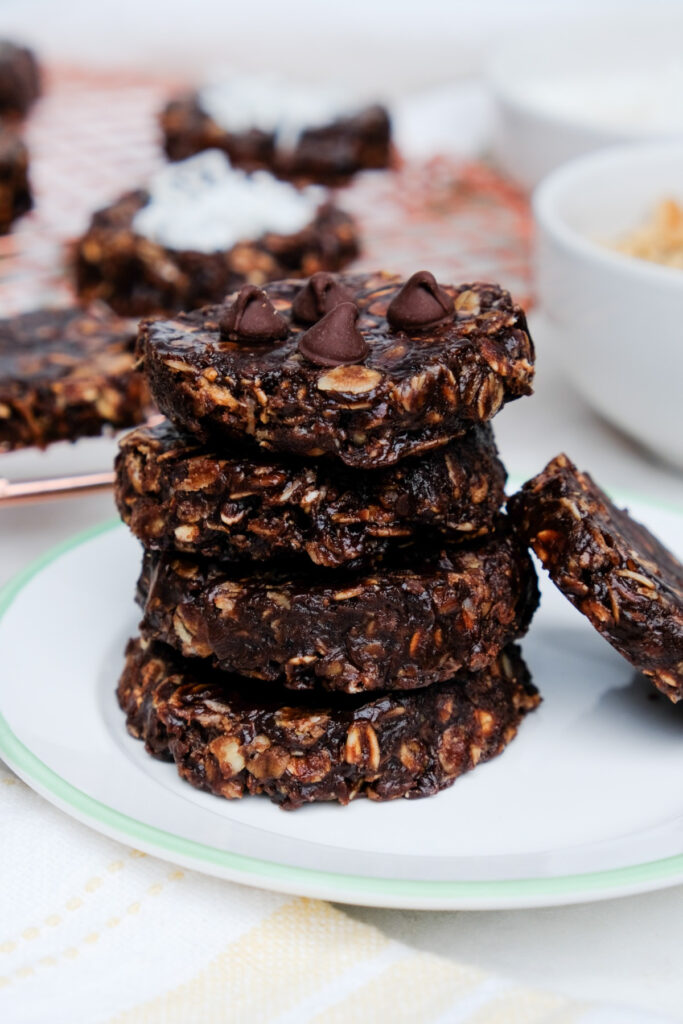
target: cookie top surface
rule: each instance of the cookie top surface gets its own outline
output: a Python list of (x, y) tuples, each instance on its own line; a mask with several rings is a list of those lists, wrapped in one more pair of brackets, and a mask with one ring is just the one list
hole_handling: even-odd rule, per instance
[(586, 473), (580, 472), (565, 454), (559, 456), (509, 500), (508, 510), (522, 537), (530, 544), (560, 590), (631, 664), (648, 676), (673, 702), (683, 698), (683, 565), (647, 528), (630, 517), (626, 510), (619, 509)]
[(135, 322), (115, 316), (100, 306), (87, 311), (77, 308), (44, 309), (0, 320), (0, 389), (29, 388), (47, 381), (52, 382), (68, 377), (76, 378), (116, 372), (117, 367), (131, 369), (134, 361)]
[[(369, 467), (391, 463), (406, 455), (426, 450), (465, 432), (473, 423), (489, 420), (506, 401), (532, 392), (534, 352), (523, 313), (504, 289), (488, 284), (441, 286), (453, 310), (429, 328), (391, 326), (386, 313), (404, 285), (399, 277), (381, 273), (335, 278), (359, 310), (355, 325), (332, 323), (322, 344), (332, 350), (331, 358), (319, 355), (321, 322), (303, 324), (293, 313), (293, 306), (302, 289), (301, 283), (287, 280), (264, 286), (266, 298), (285, 325), (280, 337), (267, 343), (232, 340), (219, 327), (227, 307), (209, 307), (169, 320), (143, 322), (138, 339), (155, 398), (168, 417), (199, 436), (217, 438), (249, 434), (266, 447), (305, 455), (336, 454), (349, 464)], [(340, 305), (324, 317), (338, 317)], [(341, 355), (345, 363), (331, 365)]]

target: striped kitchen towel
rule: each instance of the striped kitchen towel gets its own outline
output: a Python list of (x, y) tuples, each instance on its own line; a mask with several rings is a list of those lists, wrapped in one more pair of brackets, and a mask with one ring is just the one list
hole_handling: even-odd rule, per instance
[(0, 878), (0, 1020), (5, 1024), (308, 1024), (456, 1024), (646, 1024), (663, 1019), (622, 1009), (582, 1004), (554, 994), (529, 989), (450, 960), (411, 949), (321, 901), (294, 898), (243, 887), (182, 870), (103, 837), (61, 813), (28, 788), (0, 763)]

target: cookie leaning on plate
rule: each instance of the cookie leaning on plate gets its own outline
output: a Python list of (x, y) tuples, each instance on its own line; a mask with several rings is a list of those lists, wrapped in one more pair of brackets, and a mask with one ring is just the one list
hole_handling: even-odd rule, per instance
[(359, 560), (375, 559), (430, 532), (454, 542), (469, 541), (492, 532), (504, 498), (505, 473), (488, 424), (473, 428), (465, 437), (418, 459), (409, 459), (383, 470), (357, 471), (333, 464), (275, 457), (261, 449), (241, 446), (236, 454), (212, 451), (165, 421), (153, 427), (142, 427), (123, 438), (117, 460), (116, 502), (123, 519), (146, 548), (194, 553), (224, 562), (302, 557), (324, 567), (340, 567)]
[(508, 501), (510, 515), (524, 541), (530, 544), (560, 590), (627, 661), (648, 676), (659, 690), (675, 702), (683, 698), (683, 566), (647, 529), (613, 504), (587, 473), (581, 473), (565, 455), (559, 455)]
[(458, 776), (501, 752), (515, 735), (523, 717), (541, 703), (517, 647), (508, 647), (489, 668), (479, 673), (463, 673), (454, 683), (446, 682), (409, 694), (383, 694), (375, 699), (335, 697), (334, 703), (321, 702), (321, 696), (298, 696), (293, 703), (291, 693), (245, 688), (243, 680), (234, 681), (197, 663), (182, 660), (162, 644), (146, 644), (138, 639), (129, 641), (124, 672), (118, 685), (118, 697), (132, 735), (144, 741), (151, 755), (176, 762), (180, 774), (189, 784), (229, 799), (261, 793), (288, 810), (309, 802), (334, 801), (344, 804), (363, 796), (376, 800), (429, 796), (451, 785)]
[(294, 689), (322, 688), (352, 692), (374, 689), (411, 689), (449, 678), (463, 668), (477, 670), (492, 662), (505, 644), (524, 635), (538, 602), (536, 576), (528, 553), (510, 537), (498, 536), (475, 548), (407, 549), (395, 565), (352, 572), (299, 568), (286, 571), (274, 564), (255, 571), (251, 566), (230, 569), (191, 556), (146, 551), (137, 595), (144, 614), (141, 631), (148, 638), (165, 642), (189, 657), (209, 658), (221, 669), (251, 678), (279, 681)]
[(491, 419), (504, 403), (532, 392), (534, 350), (522, 311), (502, 288), (489, 284), (438, 285), (430, 273), (420, 272), (407, 282), (384, 273), (311, 279), (305, 286), (290, 280), (264, 286), (263, 293), (244, 289), (222, 306), (209, 307), (171, 319), (142, 321), (138, 347), (155, 400), (167, 417), (190, 433), (216, 445), (247, 436), (273, 451), (304, 456), (336, 455), (353, 468), (383, 467), (445, 444), (478, 423)]

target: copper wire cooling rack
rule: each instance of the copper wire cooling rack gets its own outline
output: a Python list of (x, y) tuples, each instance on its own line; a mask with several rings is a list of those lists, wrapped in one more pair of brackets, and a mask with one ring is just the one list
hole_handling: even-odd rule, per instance
[[(45, 94), (31, 114), (25, 128), (36, 208), (0, 240), (0, 317), (49, 305), (69, 305), (75, 302), (65, 257), (69, 242), (86, 228), (92, 212), (128, 190), (142, 185), (163, 162), (155, 114), (179, 83), (119, 74), (50, 69)], [(422, 162), (405, 161), (396, 171), (364, 173), (337, 195), (337, 201), (357, 218), (363, 238), (363, 253), (353, 270), (383, 268), (407, 275), (424, 266), (444, 280), (458, 281), (499, 280), (524, 305), (531, 297), (530, 249), (531, 221), (527, 199), (485, 163), (437, 156)], [(112, 486), (113, 473), (107, 471), (39, 480), (11, 481), (0, 478), (0, 506), (81, 494)]]

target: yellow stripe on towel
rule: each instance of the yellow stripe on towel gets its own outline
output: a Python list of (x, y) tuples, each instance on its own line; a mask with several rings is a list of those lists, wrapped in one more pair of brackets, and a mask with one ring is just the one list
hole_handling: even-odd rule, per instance
[(322, 902), (297, 898), (283, 906), (235, 941), (193, 978), (168, 992), (112, 1018), (108, 1024), (184, 1024), (197, 1021), (207, 1024), (245, 1023), (265, 1024), (276, 1015), (284, 1012), (358, 963), (374, 957), (391, 943), (375, 929), (357, 922)]

